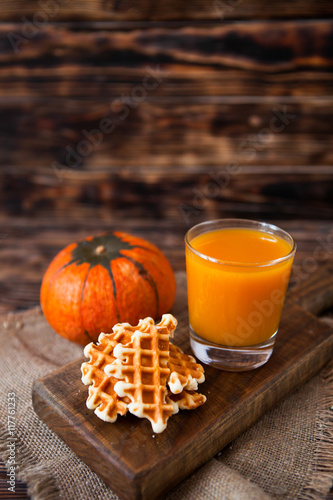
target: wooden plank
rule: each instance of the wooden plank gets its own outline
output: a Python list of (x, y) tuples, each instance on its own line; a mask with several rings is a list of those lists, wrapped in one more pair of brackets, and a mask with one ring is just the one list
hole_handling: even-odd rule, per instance
[(0, 28), (0, 43), (3, 48), (0, 55), (0, 95), (25, 96), (66, 96), (101, 95), (109, 97), (130, 93), (136, 85), (142, 85), (146, 80), (152, 89), (154, 82), (147, 68), (155, 69), (161, 82), (153, 90), (153, 94), (166, 96), (183, 95), (319, 95), (332, 94), (333, 20), (328, 20), (303, 21), (231, 22), (211, 26), (165, 27), (129, 27), (121, 29), (113, 25), (45, 25), (29, 35), (24, 33), (22, 24), (2, 24)]
[(113, 67), (98, 65), (98, 59), (94, 65), (90, 62), (79, 64), (74, 61), (70, 63), (60, 62), (52, 67), (40, 63), (27, 69), (23, 64), (3, 64), (0, 68), (1, 81), (0, 86), (0, 97), (89, 97), (93, 97), (102, 95), (107, 99), (115, 98), (122, 95), (130, 95), (134, 87), (142, 84), (147, 73), (145, 67), (160, 68), (163, 79), (163, 84), (156, 87), (153, 92), (154, 96), (168, 97), (181, 96), (289, 96), (323, 96), (332, 94), (332, 73), (328, 70), (315, 68), (301, 69), (280, 72), (272, 72), (226, 68), (217, 69), (207, 65), (175, 64), (171, 65), (150, 63), (141, 68), (129, 68), (125, 66)]
[(306, 18), (325, 17), (333, 15), (332, 3), (324, 0), (295, 0), (291, 2), (287, 0), (282, 0), (278, 2), (268, 3), (263, 0), (249, 0), (245, 2), (240, 0), (220, 0), (215, 2), (210, 0), (193, 0), (190, 5), (186, 0), (178, 0), (172, 3), (172, 8), (167, 0), (156, 2), (152, 0), (112, 0), (108, 1), (98, 0), (83, 0), (76, 2), (65, 0), (32, 0), (28, 3), (24, 0), (2, 0), (0, 10), (0, 15), (3, 20), (12, 20), (19, 21), (25, 16), (32, 18), (42, 19), (40, 12), (48, 16), (47, 20), (86, 21), (127, 21), (148, 20), (152, 21), (169, 20), (199, 20), (206, 19), (210, 20), (266, 18)]
[(279, 99), (272, 102), (261, 100), (228, 103), (223, 99), (196, 98), (159, 99), (147, 98), (140, 103), (129, 97), (122, 100), (78, 99), (2, 99), (0, 114), (0, 140), (1, 162), (2, 166), (19, 166), (52, 168), (53, 162), (76, 169), (93, 170), (114, 167), (158, 167), (181, 166), (196, 167), (204, 165), (220, 167), (235, 163), (242, 165), (333, 165), (332, 140), (332, 97), (303, 99), (294, 101)]
[(333, 265), (328, 265), (320, 267), (320, 269), (310, 275), (307, 280), (303, 283), (301, 288), (293, 288), (288, 295), (289, 299), (297, 304), (304, 309), (310, 311), (314, 314), (318, 315), (324, 311), (328, 310), (333, 303)]
[(25, 172), (23, 168), (16, 168), (14, 173), (9, 172), (9, 168), (0, 174), (1, 198), (0, 207), (8, 213), (19, 215), (29, 214), (40, 217), (40, 212), (51, 218), (64, 217), (69, 210), (73, 218), (93, 220), (100, 213), (105, 213), (109, 210), (113, 217), (140, 220), (146, 217), (176, 220), (179, 216), (185, 225), (203, 217), (218, 216), (219, 212), (229, 216), (236, 215), (240, 217), (250, 213), (273, 218), (277, 215), (281, 218), (290, 219), (291, 217), (330, 220), (332, 216), (331, 194), (333, 179), (333, 167), (328, 167), (322, 172), (314, 166), (300, 173), (287, 172), (290, 167), (281, 168), (277, 171), (268, 167), (249, 169), (240, 165), (235, 172), (225, 168), (207, 168), (199, 173), (178, 169), (149, 171), (137, 169), (114, 172), (76, 172), (68, 169), (64, 171), (61, 181), (57, 178), (58, 173), (49, 168)]
[(93, 173), (82, 172), (61, 171), (61, 183), (58, 178), (59, 173), (49, 167), (44, 169), (42, 174), (35, 171), (25, 173), (23, 167), (12, 174), (7, 169), (0, 176), (1, 208), (6, 212), (39, 217), (41, 210), (51, 218), (53, 212), (64, 218), (69, 211), (73, 218), (89, 219), (100, 218), (99, 214), (109, 210), (114, 218), (139, 220), (153, 215), (162, 219), (176, 220), (180, 218), (184, 225), (194, 224), (202, 218), (219, 218), (220, 214), (227, 216), (262, 218), (275, 218), (277, 213), (280, 218), (298, 218), (331, 220), (333, 216), (331, 197), (333, 182), (333, 168), (328, 167), (325, 173), (316, 172), (316, 166), (304, 173), (288, 173), (289, 167), (280, 167), (278, 172), (270, 172), (269, 167), (249, 173), (249, 169), (239, 166), (238, 171), (231, 171), (226, 168), (211, 168), (199, 173), (179, 169), (178, 173), (173, 169), (164, 172), (160, 170), (140, 173), (131, 171), (114, 173), (105, 172)]
[[(333, 330), (291, 301), (286, 304), (281, 325), (272, 357), (268, 363), (259, 369), (242, 373), (226, 373), (206, 366), (206, 380), (201, 389), (208, 397), (206, 404), (192, 412), (183, 412), (170, 419), (166, 430), (153, 438), (150, 425), (133, 417), (119, 418), (116, 423), (111, 425), (100, 420), (84, 406), (87, 391), (83, 389), (80, 379), (80, 365), (83, 360), (77, 360), (36, 382), (33, 389), (33, 402), (35, 411), (73, 450), (84, 461), (124, 500), (158, 498), (214, 455), (242, 432), (252, 425), (266, 412), (321, 369), (333, 355)], [(186, 318), (176, 333), (174, 342), (189, 351)], [(319, 283), (316, 290), (321, 295), (326, 291)]]

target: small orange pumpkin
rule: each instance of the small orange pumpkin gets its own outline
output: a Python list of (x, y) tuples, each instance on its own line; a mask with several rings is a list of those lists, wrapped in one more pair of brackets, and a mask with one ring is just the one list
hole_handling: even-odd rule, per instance
[(84, 345), (92, 341), (96, 341), (100, 332), (110, 332), (116, 323), (125, 321), (135, 326), (139, 319), (149, 316), (157, 319), (170, 310), (173, 304), (175, 295), (175, 277), (169, 262), (160, 250), (154, 245), (143, 239), (121, 232), (111, 232), (96, 236), (91, 236), (81, 241), (71, 244), (57, 254), (47, 269), (42, 282), (40, 300), (45, 317), (54, 330), (62, 336), (77, 343)]

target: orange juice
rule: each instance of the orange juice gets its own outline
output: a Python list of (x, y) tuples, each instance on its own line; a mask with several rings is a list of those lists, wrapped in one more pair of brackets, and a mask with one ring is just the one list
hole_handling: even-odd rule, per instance
[(186, 260), (189, 318), (191, 327), (198, 336), (216, 344), (228, 346), (248, 346), (262, 343), (273, 336), (278, 329), (284, 299), (293, 260), (292, 246), (288, 241), (273, 233), (250, 228), (224, 228), (206, 232), (194, 237), (186, 246)]

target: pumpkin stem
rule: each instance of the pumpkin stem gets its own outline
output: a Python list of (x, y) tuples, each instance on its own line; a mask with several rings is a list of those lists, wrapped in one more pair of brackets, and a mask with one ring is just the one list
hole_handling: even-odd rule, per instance
[(106, 247), (103, 245), (99, 245), (96, 249), (95, 251), (97, 255), (98, 254), (99, 255), (106, 252)]

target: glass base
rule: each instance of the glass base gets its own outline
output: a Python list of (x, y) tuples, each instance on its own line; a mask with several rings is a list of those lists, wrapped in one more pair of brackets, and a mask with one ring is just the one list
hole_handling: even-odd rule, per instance
[(190, 326), (190, 341), (191, 347), (196, 357), (205, 364), (210, 365), (222, 370), (237, 372), (251, 370), (259, 367), (267, 362), (272, 354), (277, 332), (265, 342), (251, 346), (224, 346), (213, 343), (199, 337)]

